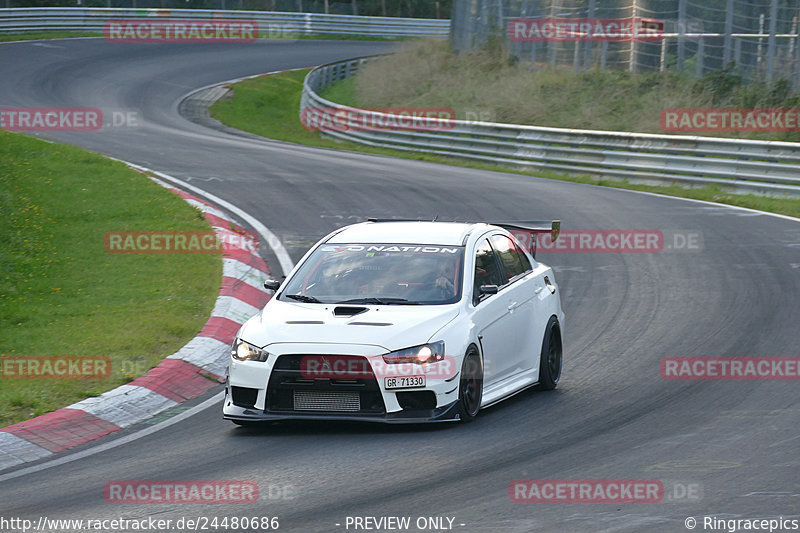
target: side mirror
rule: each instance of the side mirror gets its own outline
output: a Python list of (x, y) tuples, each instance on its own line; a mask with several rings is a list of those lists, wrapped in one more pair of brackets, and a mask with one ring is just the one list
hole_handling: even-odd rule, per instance
[(267, 290), (276, 291), (280, 288), (281, 282), (277, 280), (272, 279), (268, 279), (264, 282), (264, 286)]
[(473, 291), (473, 306), (477, 306), (481, 301), (484, 295), (488, 295), (497, 294), (499, 290), (497, 285), (490, 284), (488, 285), (480, 285), (477, 290), (478, 291)]
[(481, 285), (480, 288), (480, 294), (482, 295), (487, 294), (491, 295), (493, 294), (497, 294), (499, 290), (498, 286), (493, 284), (489, 284), (491, 285)]

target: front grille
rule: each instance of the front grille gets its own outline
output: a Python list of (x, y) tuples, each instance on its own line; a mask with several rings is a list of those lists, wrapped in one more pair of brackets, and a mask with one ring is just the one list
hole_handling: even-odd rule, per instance
[[(372, 416), (385, 414), (385, 408), (379, 386), (367, 359), (361, 356), (343, 355), (325, 355), (325, 359), (350, 361), (349, 368), (358, 370), (352, 374), (314, 374), (308, 372), (308, 359), (303, 360), (310, 355), (300, 354), (279, 356), (273, 368), (268, 385), (265, 412), (279, 414), (295, 412), (319, 412), (363, 414)], [(315, 358), (321, 357), (316, 353)]]
[(320, 411), (343, 412), (358, 412), (360, 409), (360, 397), (358, 392), (333, 391), (329, 392), (323, 391), (309, 391), (295, 390), (293, 395), (294, 405), (294, 409), (300, 411)]

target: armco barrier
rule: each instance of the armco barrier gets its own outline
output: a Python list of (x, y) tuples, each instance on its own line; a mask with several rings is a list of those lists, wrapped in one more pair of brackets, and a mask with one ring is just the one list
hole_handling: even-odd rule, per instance
[[(582, 130), (456, 120), (443, 127), (424, 130), (360, 129), (339, 128), (324, 133), (329, 136), (368, 145), (438, 154), (568, 173), (659, 184), (672, 183), (697, 186), (714, 185), (737, 192), (781, 196), (800, 196), (800, 143), (730, 139), (692, 136)], [(363, 64), (377, 56), (371, 56), (322, 65), (312, 70), (305, 79), (300, 110), (301, 118), (305, 108), (319, 108), (347, 113), (358, 123), (365, 122), (362, 117), (385, 114), (340, 105), (320, 97), (318, 92), (334, 82), (345, 79), (356, 73)]]
[(228, 20), (244, 19), (257, 21), (262, 36), (278, 36), (330, 34), (357, 35), (381, 37), (445, 37), (449, 34), (450, 20), (388, 17), (375, 17), (282, 12), (176, 9), (86, 8), (10, 8), (0, 10), (0, 33), (13, 33), (37, 31), (69, 31), (102, 32), (106, 20), (141, 20), (146, 17), (155, 20), (184, 19), (207, 19), (222, 18)]

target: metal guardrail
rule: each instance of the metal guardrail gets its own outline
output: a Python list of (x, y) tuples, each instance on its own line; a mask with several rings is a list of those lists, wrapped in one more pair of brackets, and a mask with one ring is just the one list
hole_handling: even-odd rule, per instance
[[(800, 143), (584, 130), (453, 120), (441, 120), (442, 127), (423, 130), (406, 130), (378, 128), (335, 128), (324, 131), (324, 135), (368, 145), (466, 158), (493, 163), (508, 164), (538, 170), (548, 169), (569, 174), (586, 175), (662, 185), (675, 183), (696, 186), (714, 185), (737, 192), (782, 196), (800, 196)], [(341, 105), (319, 97), (318, 92), (332, 83), (352, 76), (371, 56), (323, 65), (312, 70), (305, 79), (300, 107), (301, 121), (305, 116), (304, 110), (315, 108), (339, 112), (357, 124), (370, 123), (390, 115)]]
[(215, 18), (257, 20), (262, 35), (277, 36), (333, 34), (353, 34), (380, 37), (445, 37), (449, 35), (450, 20), (385, 17), (375, 17), (282, 12), (176, 9), (82, 8), (12, 8), (0, 10), (0, 33), (12, 33), (36, 31), (69, 31), (102, 32), (106, 20), (117, 20), (151, 18), (155, 20), (184, 19), (211, 19)]

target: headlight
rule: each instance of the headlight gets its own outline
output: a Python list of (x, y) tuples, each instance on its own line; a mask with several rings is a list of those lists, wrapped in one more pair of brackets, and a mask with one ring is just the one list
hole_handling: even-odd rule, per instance
[(245, 361), (258, 361), (265, 362), (270, 354), (266, 351), (258, 348), (237, 338), (232, 345), (231, 354), (234, 359)]
[(440, 361), (444, 359), (444, 341), (436, 342), (404, 349), (396, 351), (383, 355), (384, 361), (389, 364), (410, 363), (422, 364)]

